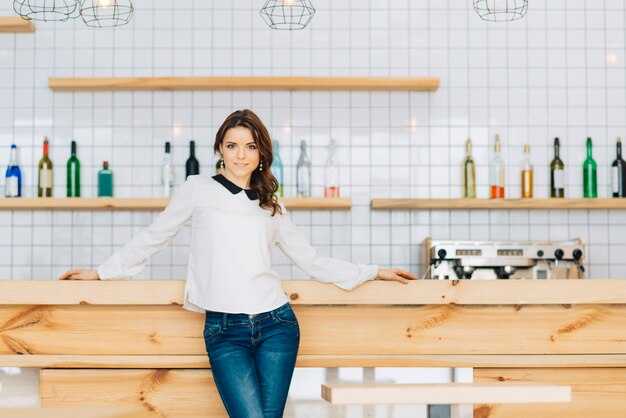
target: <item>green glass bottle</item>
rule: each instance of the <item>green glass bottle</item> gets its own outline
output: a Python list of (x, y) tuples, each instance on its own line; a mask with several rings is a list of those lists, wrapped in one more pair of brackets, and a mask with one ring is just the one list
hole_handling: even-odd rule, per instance
[(80, 197), (80, 162), (76, 154), (76, 141), (71, 141), (71, 156), (67, 163), (67, 197)]
[(113, 174), (109, 167), (108, 161), (104, 161), (102, 170), (99, 171), (98, 176), (98, 197), (113, 197)]
[(472, 150), (472, 145), (471, 140), (472, 139), (468, 138), (466, 144), (466, 157), (463, 162), (463, 168), (462, 166), (463, 174), (463, 198), (476, 198), (476, 190), (475, 181), (476, 177), (475, 172), (475, 163), (473, 159), (471, 154)]
[(586, 198), (597, 198), (597, 167), (596, 163), (592, 157), (592, 138), (587, 138), (587, 157), (583, 165), (583, 196)]
[(44, 139), (43, 152), (43, 156), (39, 162), (38, 167), (38, 197), (52, 197), (53, 169), (53, 165), (48, 155), (49, 151), (49, 143), (47, 135)]
[(554, 158), (551, 163), (550, 168), (550, 196), (553, 198), (564, 198), (565, 196), (564, 192), (565, 186), (564, 164), (560, 157), (559, 153), (560, 149), (560, 143), (558, 137), (554, 139)]

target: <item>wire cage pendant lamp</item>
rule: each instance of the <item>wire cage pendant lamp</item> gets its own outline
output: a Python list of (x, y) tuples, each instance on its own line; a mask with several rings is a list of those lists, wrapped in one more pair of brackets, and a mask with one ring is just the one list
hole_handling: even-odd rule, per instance
[(474, 9), (483, 20), (488, 21), (511, 21), (523, 18), (527, 12), (528, 6), (528, 0), (473, 0)]
[(80, 9), (80, 14), (84, 22), (87, 26), (100, 28), (107, 27), (116, 27), (128, 24), (132, 17), (134, 12), (134, 8), (131, 0), (81, 0)]
[(48, 22), (53, 21), (66, 21), (72, 18), (78, 17), (79, 0), (14, 0), (13, 5), (14, 11), (24, 19), (31, 20)]
[(284, 30), (295, 30), (304, 29), (309, 23), (315, 13), (315, 9), (309, 0), (267, 0), (260, 11), (261, 16), (271, 29)]

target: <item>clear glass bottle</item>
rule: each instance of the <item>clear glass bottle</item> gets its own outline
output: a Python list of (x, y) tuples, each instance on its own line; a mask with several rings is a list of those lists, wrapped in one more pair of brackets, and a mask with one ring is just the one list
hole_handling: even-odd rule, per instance
[(472, 145), (471, 138), (468, 138), (466, 144), (466, 156), (463, 162), (463, 198), (476, 198), (475, 163), (473, 159), (471, 154), (472, 150)]
[(44, 139), (43, 148), (43, 156), (39, 162), (38, 167), (38, 197), (52, 197), (53, 177), (53, 166), (52, 162), (49, 157), (49, 143), (47, 135)]
[(505, 166), (504, 161), (501, 156), (501, 146), (499, 134), (496, 134), (495, 147), (495, 153), (490, 165), (490, 199), (505, 198)]
[(165, 142), (165, 152), (162, 164), (161, 177), (162, 197), (171, 197), (172, 191), (174, 184), (174, 178), (175, 176), (173, 162), (172, 164), (171, 147), (170, 142)]
[(5, 197), (22, 197), (22, 178), (21, 171), (19, 165), (17, 153), (17, 146), (14, 144), (11, 145), (10, 158), (9, 163), (5, 175), (5, 189), (4, 193)]
[(586, 198), (597, 198), (597, 166), (595, 161), (592, 156), (592, 138), (587, 138), (586, 146), (587, 148), (587, 157), (583, 164), (583, 196)]
[(550, 168), (550, 196), (553, 198), (564, 198), (565, 196), (564, 189), (565, 191), (565, 183), (564, 164), (560, 157), (560, 143), (558, 137), (554, 139), (554, 158), (551, 163)]
[(338, 159), (336, 155), (337, 147), (335, 139), (331, 139), (329, 145), (329, 151), (328, 158), (325, 165), (325, 191), (324, 196), (327, 198), (333, 198), (340, 197), (340, 168)]
[(109, 165), (108, 161), (103, 161), (103, 167), (98, 173), (98, 197), (113, 197), (113, 172), (109, 169)]
[(531, 163), (530, 152), (530, 144), (524, 144), (524, 157), (523, 166), (521, 174), (522, 178), (521, 180), (522, 188), (522, 198), (533, 198), (533, 167)]
[(300, 146), (300, 155), (297, 164), (297, 197), (311, 197), (311, 163), (307, 153), (306, 146), (306, 141), (302, 140)]
[(278, 140), (272, 140), (273, 157), (273, 161), (271, 167), (271, 171), (274, 176), (278, 182), (279, 186), (277, 193), (276, 193), (278, 197), (284, 197), (284, 175), (283, 164), (280, 155), (280, 146)]
[(71, 143), (71, 155), (67, 163), (67, 197), (80, 197), (80, 162), (77, 156), (77, 146), (76, 141), (72, 140)]

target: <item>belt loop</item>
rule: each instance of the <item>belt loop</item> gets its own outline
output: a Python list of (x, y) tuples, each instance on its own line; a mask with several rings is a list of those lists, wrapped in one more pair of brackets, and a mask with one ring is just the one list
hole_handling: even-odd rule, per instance
[(225, 329), (227, 326), (227, 321), (228, 315), (227, 313), (223, 313), (223, 319), (222, 324)]

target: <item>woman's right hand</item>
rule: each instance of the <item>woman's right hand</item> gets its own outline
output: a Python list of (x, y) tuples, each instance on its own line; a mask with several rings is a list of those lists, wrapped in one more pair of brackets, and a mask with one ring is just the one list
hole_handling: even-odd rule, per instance
[(96, 270), (80, 269), (73, 269), (75, 270), (70, 270), (65, 273), (59, 277), (59, 280), (99, 280), (100, 278)]

